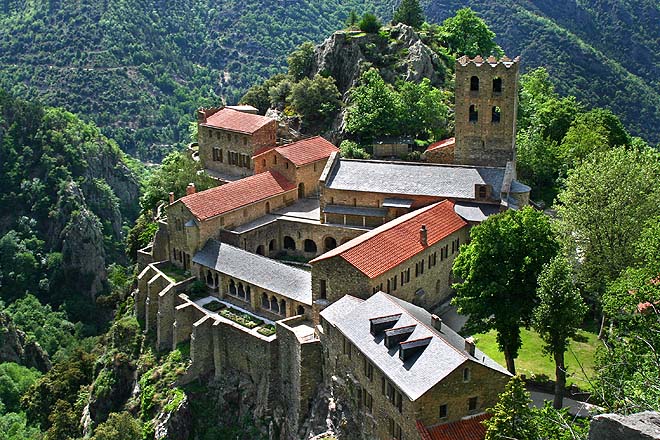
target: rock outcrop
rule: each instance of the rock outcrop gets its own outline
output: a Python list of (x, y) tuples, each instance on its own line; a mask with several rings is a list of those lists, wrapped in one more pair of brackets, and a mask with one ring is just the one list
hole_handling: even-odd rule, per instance
[(52, 366), (48, 355), (36, 341), (29, 341), (25, 333), (15, 327), (10, 317), (4, 313), (0, 313), (0, 363), (7, 362), (13, 362), (30, 368), (34, 368), (42, 372), (48, 371)]
[(660, 439), (660, 413), (656, 412), (644, 412), (627, 416), (615, 414), (605, 414), (594, 417), (591, 423), (588, 440), (643, 440)]
[(159, 413), (155, 427), (155, 440), (189, 440), (192, 429), (192, 415), (190, 409), (188, 398), (184, 397), (177, 407), (173, 411)]

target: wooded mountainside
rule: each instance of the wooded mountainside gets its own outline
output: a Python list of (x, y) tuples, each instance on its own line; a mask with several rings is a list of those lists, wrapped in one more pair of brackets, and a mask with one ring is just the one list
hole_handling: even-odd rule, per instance
[[(211, 2), (114, 1), (86, 0), (78, 2), (5, 0), (0, 11), (0, 85), (17, 96), (40, 97), (46, 104), (62, 106), (94, 121), (125, 150), (146, 160), (161, 158), (175, 143), (188, 141), (188, 126), (196, 107), (218, 103), (222, 97), (230, 104), (235, 103), (249, 87), (260, 80), (286, 70), (286, 54), (306, 40), (318, 43), (344, 24), (350, 12), (374, 11), (385, 20), (390, 18), (394, 0), (375, 3), (363, 0), (314, 2), (310, 0), (266, 2), (262, 0)], [(435, 0), (424, 3), (428, 21), (439, 22), (467, 4), (480, 13), (497, 35), (497, 40), (508, 55), (522, 55), (524, 70), (546, 65), (559, 93), (574, 95), (588, 106), (611, 108), (633, 133), (657, 144), (660, 124), (660, 99), (658, 95), (660, 64), (654, 56), (660, 49), (660, 7), (654, 0), (570, 2), (508, 0), (495, 2), (491, 0)]]

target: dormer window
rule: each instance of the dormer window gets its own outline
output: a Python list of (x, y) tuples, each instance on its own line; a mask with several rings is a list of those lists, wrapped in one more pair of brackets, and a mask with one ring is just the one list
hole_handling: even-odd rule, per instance
[(490, 185), (484, 184), (478, 184), (476, 185), (475, 186), (475, 199), (480, 201), (487, 200), (491, 197), (492, 189)]

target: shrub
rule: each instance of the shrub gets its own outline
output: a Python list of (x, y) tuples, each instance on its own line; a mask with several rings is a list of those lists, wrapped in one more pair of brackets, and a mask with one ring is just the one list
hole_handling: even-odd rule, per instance
[(268, 324), (257, 330), (258, 332), (259, 333), (265, 336), (270, 336), (276, 333), (276, 328), (273, 324)]
[(203, 281), (199, 280), (196, 280), (196, 281), (192, 283), (190, 290), (190, 298), (193, 299), (198, 299), (207, 296), (207, 290), (205, 285)]
[(363, 32), (370, 33), (377, 33), (380, 29), (382, 25), (381, 23), (375, 15), (371, 13), (365, 13), (359, 23), (359, 27)]
[(263, 321), (252, 316), (248, 314), (239, 312), (233, 309), (230, 308), (220, 311), (220, 315), (237, 323), (249, 329), (252, 329), (258, 326), (263, 324)]
[(364, 159), (369, 159), (370, 155), (358, 144), (352, 141), (344, 140), (340, 145), (340, 151), (341, 157), (347, 158)]
[(218, 301), (214, 300), (204, 305), (203, 307), (208, 310), (213, 312), (217, 312), (219, 310), (224, 308), (225, 306), (224, 304)]

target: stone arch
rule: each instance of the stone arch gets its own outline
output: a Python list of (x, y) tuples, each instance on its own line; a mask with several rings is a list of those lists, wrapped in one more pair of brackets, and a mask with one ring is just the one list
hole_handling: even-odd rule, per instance
[(300, 199), (305, 197), (305, 186), (303, 182), (302, 182), (298, 184), (298, 198)]
[(343, 239), (342, 237), (341, 244), (344, 244), (350, 241), (351, 239), (352, 238), (345, 237)]
[(277, 298), (274, 296), (272, 296), (270, 300), (270, 310), (274, 313), (279, 314), (279, 304)]
[(245, 298), (247, 302), (250, 302), (251, 300), (251, 289), (249, 285), (246, 286)]
[(230, 295), (236, 296), (237, 292), (236, 291), (236, 287), (235, 283), (233, 279), (231, 279), (229, 283), (229, 291)]
[(304, 239), (304, 251), (308, 253), (316, 253), (317, 251), (317, 246), (315, 242), (314, 241), (310, 239), (306, 239), (305, 241)]
[(470, 91), (479, 91), (480, 82), (478, 77), (476, 76), (472, 76), (470, 79)]
[(284, 249), (291, 250), (296, 250), (296, 246), (295, 241), (292, 237), (288, 236), (285, 236), (283, 241), (284, 247)]
[(239, 282), (238, 285), (238, 297), (244, 299), (245, 297), (245, 292), (243, 284)]
[(304, 315), (305, 311), (303, 306), (302, 305), (298, 305), (297, 310), (297, 315)]
[(501, 93), (502, 91), (502, 79), (499, 77), (494, 77), (492, 81), (492, 89), (493, 93)]
[(277, 240), (273, 239), (269, 242), (268, 248), (269, 252), (272, 252), (276, 250), (276, 241)]
[(210, 286), (213, 286), (213, 275), (211, 271), (209, 270), (207, 271), (206, 280), (206, 284)]
[(337, 241), (331, 236), (326, 236), (323, 241), (324, 245), (324, 252), (327, 252), (337, 247)]
[(266, 293), (264, 292), (263, 291), (261, 302), (262, 308), (268, 309), (270, 308), (270, 304), (269, 299)]
[(259, 245), (256, 250), (256, 253), (259, 255), (265, 256), (265, 252), (264, 247), (263, 245)]
[(476, 105), (472, 104), (469, 108), (469, 122), (473, 122), (476, 123), (478, 120), (478, 111)]
[(279, 306), (280, 314), (285, 317), (286, 317), (286, 300), (281, 298)]

